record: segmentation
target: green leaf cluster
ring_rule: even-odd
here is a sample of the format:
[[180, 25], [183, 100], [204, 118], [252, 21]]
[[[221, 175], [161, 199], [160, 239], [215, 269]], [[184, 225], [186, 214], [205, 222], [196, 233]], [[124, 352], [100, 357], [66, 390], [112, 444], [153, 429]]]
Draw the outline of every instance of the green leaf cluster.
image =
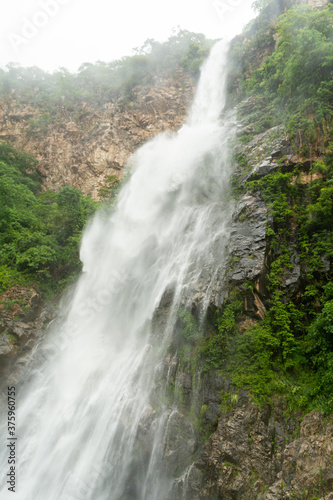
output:
[[290, 133], [294, 136], [299, 129], [308, 141], [314, 141], [317, 127], [323, 132], [323, 127], [332, 122], [333, 112], [331, 97], [332, 93], [333, 59], [333, 5], [327, 5], [322, 10], [314, 9], [309, 6], [296, 5], [280, 18], [276, 27], [278, 44], [272, 55], [266, 58], [262, 66], [254, 72], [246, 82], [247, 92], [261, 94], [268, 100], [273, 102], [277, 114], [287, 125]]
[[88, 197], [83, 196], [78, 189], [71, 187], [65, 187], [58, 193], [47, 191], [40, 194], [40, 183], [35, 161], [28, 155], [18, 152], [9, 144], [0, 144], [0, 283], [0, 292], [17, 283], [37, 283], [45, 292], [54, 293], [69, 279], [72, 274], [78, 272], [81, 267], [78, 250], [82, 231], [87, 221], [97, 208], [97, 203]]
[[235, 297], [233, 302], [226, 304], [222, 311], [219, 311], [214, 321], [215, 327], [211, 334], [202, 339], [198, 347], [197, 355], [203, 359], [204, 366], [204, 370], [208, 371], [212, 369], [217, 369], [221, 368], [222, 364], [226, 359], [227, 353], [227, 346], [230, 339], [236, 332], [236, 319], [241, 309], [241, 302]]
[[[238, 37], [233, 41], [230, 51], [230, 66], [228, 80], [229, 105], [233, 105], [247, 98], [253, 98], [251, 106], [240, 107], [239, 113], [250, 134], [258, 134], [276, 125], [284, 124], [294, 140], [296, 148], [305, 156], [309, 156], [317, 147], [319, 138], [324, 136], [329, 141], [333, 115], [332, 95], [333, 87], [333, 7], [331, 3], [321, 9], [313, 8], [307, 5], [295, 5], [277, 19], [277, 23], [273, 22], [280, 8], [275, 2], [269, 2], [268, 7], [263, 9], [258, 18], [252, 21], [245, 30], [242, 38]], [[267, 2], [258, 2], [263, 6]]]
[[[289, 410], [308, 410], [315, 409], [330, 413], [333, 409], [333, 235], [333, 192], [332, 188], [333, 174], [332, 153], [328, 152], [325, 159], [314, 163], [313, 171], [322, 174], [306, 184], [302, 182], [300, 167], [296, 166], [293, 172], [275, 171], [259, 180], [248, 183], [248, 189], [259, 192], [266, 201], [270, 214], [267, 230], [267, 266], [264, 302], [266, 313], [263, 320], [250, 320], [243, 306], [244, 299], [258, 293], [252, 282], [232, 294], [212, 322], [216, 325], [212, 330], [206, 329], [206, 334], [197, 347], [195, 354], [201, 361], [206, 370], [221, 370], [229, 376], [236, 387], [250, 390], [253, 398], [260, 404], [275, 394], [282, 395], [287, 401]], [[286, 281], [295, 270], [296, 260], [300, 275], [294, 288], [286, 286]]]
[[194, 342], [199, 335], [199, 331], [198, 326], [196, 320], [189, 310], [184, 308], [180, 308], [178, 312], [179, 327], [181, 336], [188, 342]]

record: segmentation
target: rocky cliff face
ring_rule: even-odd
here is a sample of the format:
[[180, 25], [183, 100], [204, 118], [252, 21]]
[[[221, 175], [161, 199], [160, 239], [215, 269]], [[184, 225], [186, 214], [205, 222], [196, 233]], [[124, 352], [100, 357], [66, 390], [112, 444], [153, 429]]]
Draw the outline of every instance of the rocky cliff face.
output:
[[[178, 480], [178, 492], [192, 499], [261, 499], [269, 500], [322, 498], [327, 500], [333, 498], [332, 489], [332, 421], [326, 421], [320, 413], [312, 412], [301, 419], [286, 417], [282, 402], [276, 401], [274, 406], [267, 405], [261, 409], [247, 401], [247, 394], [243, 393], [233, 407], [222, 412], [217, 424], [217, 428], [204, 446], [198, 458], [188, 469], [185, 475]], [[209, 409], [217, 404], [215, 395], [211, 394], [205, 399]]]
[[169, 130], [177, 130], [183, 124], [189, 105], [193, 98], [194, 84], [190, 77], [181, 70], [171, 77], [155, 78], [154, 84], [148, 87], [137, 86], [131, 101], [127, 102], [122, 99], [115, 99], [104, 104], [100, 109], [85, 102], [70, 112], [65, 107], [58, 110], [57, 117], [48, 125], [46, 130], [31, 129], [32, 120], [37, 121], [43, 114], [41, 110], [32, 106], [31, 101], [25, 100], [14, 92], [9, 99], [0, 101], [0, 141], [9, 141], [19, 150], [23, 150], [34, 155], [39, 163], [39, 170], [43, 177], [43, 188], [57, 191], [66, 185], [77, 187], [85, 194], [98, 198], [98, 189], [111, 173], [121, 179], [123, 172], [123, 167], [127, 164], [132, 153], [145, 142], [159, 133]]
[[38, 288], [22, 287], [17, 285], [0, 295], [0, 374], [2, 381], [10, 385], [15, 384], [21, 380], [24, 372], [31, 359], [31, 354], [37, 342], [44, 335], [43, 327], [47, 325], [55, 316], [55, 307], [50, 304], [46, 304]]
[[[172, 398], [164, 447], [164, 467], [176, 478], [171, 498], [191, 500], [287, 500], [333, 500], [333, 419], [315, 411], [305, 415], [301, 412], [291, 412], [283, 398], [277, 396], [260, 406], [254, 403], [249, 391], [235, 389], [228, 375], [221, 371], [204, 371], [196, 369], [191, 353], [184, 357], [176, 346], [168, 352], [161, 377], [157, 382], [158, 394], [166, 386], [166, 391]], [[244, 290], [245, 283], [251, 282], [254, 286], [245, 293], [242, 306], [244, 312], [239, 323], [240, 332], [264, 318], [267, 313], [267, 292], [268, 240], [266, 232], [271, 216], [260, 192], [246, 192], [234, 205], [230, 222], [226, 261], [232, 264], [226, 268], [224, 279], [228, 286], [222, 295], [212, 298], [212, 307], [217, 308], [228, 296], [228, 290], [237, 287]], [[1, 297], [2, 320], [1, 327], [4, 333], [1, 347], [2, 375], [10, 374], [10, 382], [18, 383], [32, 358], [31, 353], [36, 341], [46, 335], [41, 326], [53, 317], [54, 312], [50, 308], [42, 310], [38, 293], [34, 290], [14, 290]], [[239, 145], [239, 151], [246, 154], [249, 164], [246, 169], [235, 165], [235, 179], [240, 186], [248, 179], [262, 178], [277, 170], [289, 170], [297, 164], [302, 182], [310, 182], [308, 158], [303, 158], [296, 154], [282, 127], [260, 134], [246, 147]], [[137, 436], [138, 446], [149, 456], [151, 444], [150, 435], [156, 424], [160, 402], [157, 398], [148, 409]], [[284, 276], [284, 286], [296, 295], [300, 285], [300, 268], [295, 260], [292, 270]], [[165, 296], [156, 315], [156, 325], [165, 318], [170, 302]], [[21, 294], [21, 300], [8, 312], [5, 305]], [[193, 306], [201, 297], [197, 294]], [[292, 242], [295, 234], [289, 237]]]
[[[198, 368], [189, 354], [183, 357], [173, 345], [167, 354], [161, 379], [157, 381], [157, 389], [166, 388], [166, 393], [172, 396], [167, 432], [165, 437], [164, 466], [176, 478], [172, 498], [186, 500], [333, 500], [333, 430], [332, 417], [313, 411], [306, 415], [300, 411], [291, 411], [283, 397], [275, 396], [261, 405], [256, 405], [250, 391], [234, 387], [228, 374], [221, 369], [209, 372]], [[11, 102], [1, 102], [0, 139], [12, 141], [16, 146], [32, 153], [38, 158], [46, 189], [60, 189], [63, 185], [70, 184], [95, 197], [106, 176], [112, 174], [119, 176], [134, 150], [149, 138], [165, 130], [175, 130], [181, 126], [193, 94], [192, 82], [179, 73], [175, 79], [159, 81], [149, 92], [142, 88], [137, 89], [134, 103], [125, 105], [117, 101], [108, 103], [98, 112], [87, 104], [80, 109], [77, 117], [64, 116], [59, 127], [51, 126], [46, 135], [28, 135], [29, 121], [39, 115], [37, 110], [13, 97]], [[253, 137], [249, 142], [236, 144], [232, 183], [240, 198], [233, 202], [233, 212], [230, 220], [224, 280], [227, 286], [212, 298], [211, 308], [218, 308], [235, 287], [242, 292], [242, 314], [237, 326], [241, 333], [265, 318], [271, 305], [267, 284], [267, 276], [271, 258], [267, 228], [273, 218], [260, 191], [245, 191], [247, 181], [263, 179], [274, 172], [297, 173], [293, 181], [304, 187], [324, 174], [312, 170], [313, 162], [323, 159], [328, 147], [325, 141], [317, 143], [315, 150], [304, 156], [290, 139], [281, 125], [257, 134], [247, 116], [266, 104], [254, 95], [239, 105], [239, 136], [245, 132]], [[15, 290], [0, 298], [2, 341], [0, 348], [3, 372], [11, 366], [13, 379], [19, 380], [22, 367], [27, 363], [33, 346], [32, 335], [43, 336], [42, 324], [52, 318], [52, 311], [42, 311], [37, 292], [33, 290]], [[281, 288], [287, 291], [288, 297], [299, 297], [304, 280], [297, 248], [298, 228], [292, 216], [285, 243], [291, 259], [280, 280]], [[138, 444], [148, 458], [151, 451], [150, 432], [156, 424], [159, 403], [151, 401], [146, 417], [140, 424]], [[162, 321], [168, 309], [168, 299], [166, 295], [156, 315], [156, 321]], [[323, 265], [317, 272], [330, 273], [331, 261], [320, 256]], [[21, 296], [21, 300], [10, 314], [5, 305]], [[202, 296], [198, 291], [193, 304], [194, 315]], [[271, 48], [259, 55], [264, 58]], [[202, 291], [209, 285], [202, 282]], [[279, 2], [284, 9], [287, 2]]]
[[[164, 374], [168, 382], [169, 391], [174, 392], [178, 407], [171, 415], [166, 439], [165, 460], [169, 469], [175, 474], [181, 467], [182, 473], [176, 480], [173, 493], [175, 499], [208, 500], [229, 500], [254, 499], [270, 500], [333, 499], [333, 415], [326, 417], [321, 413], [313, 411], [306, 415], [300, 411], [291, 412], [283, 397], [275, 397], [261, 406], [255, 405], [249, 391], [236, 389], [225, 371], [209, 372], [196, 371], [193, 352], [186, 356], [175, 349], [166, 357]], [[225, 282], [229, 284], [229, 290], [235, 287], [245, 291], [242, 307], [244, 312], [237, 326], [241, 332], [264, 318], [270, 305], [267, 290], [267, 274], [269, 265], [267, 226], [272, 218], [260, 192], [248, 192], [242, 196], [235, 205], [229, 230], [230, 234], [227, 262], [232, 262], [225, 276]], [[245, 152], [249, 163], [247, 170], [238, 166], [234, 169], [238, 185], [243, 185], [246, 179], [262, 178], [275, 171], [291, 171], [297, 165], [301, 185], [314, 180], [308, 172], [311, 159], [302, 157], [295, 152], [282, 126], [258, 135], [247, 147], [239, 146], [239, 151]], [[297, 254], [294, 250], [292, 264], [280, 285], [292, 295], [298, 295], [301, 285], [301, 271]], [[297, 240], [297, 227], [289, 236], [290, 243], [294, 248]], [[243, 288], [247, 282], [253, 283], [250, 289]]]

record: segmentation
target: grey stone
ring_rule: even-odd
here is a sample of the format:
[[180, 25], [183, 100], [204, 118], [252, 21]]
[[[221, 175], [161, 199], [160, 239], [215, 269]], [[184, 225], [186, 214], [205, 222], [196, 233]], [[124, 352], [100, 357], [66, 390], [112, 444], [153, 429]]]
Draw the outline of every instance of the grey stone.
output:
[[7, 334], [3, 334], [0, 338], [0, 356], [5, 356], [13, 352], [14, 351], [14, 347], [9, 338]]
[[245, 194], [238, 203], [234, 211], [233, 220], [230, 232], [230, 239], [228, 247], [229, 260], [231, 263], [228, 272], [228, 279], [235, 284], [239, 284], [247, 280], [254, 280], [263, 274], [265, 269], [266, 234], [267, 212], [267, 208], [265, 202], [256, 194], [251, 195]]

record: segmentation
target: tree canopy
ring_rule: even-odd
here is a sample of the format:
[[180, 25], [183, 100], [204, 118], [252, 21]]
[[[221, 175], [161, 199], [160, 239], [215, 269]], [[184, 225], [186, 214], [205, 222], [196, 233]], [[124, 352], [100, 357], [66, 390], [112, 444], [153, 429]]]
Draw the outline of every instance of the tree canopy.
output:
[[64, 187], [58, 194], [50, 191], [40, 192], [40, 181], [36, 166], [36, 161], [29, 155], [16, 151], [9, 143], [1, 143], [0, 149], [0, 292], [15, 283], [36, 283], [46, 292], [55, 292], [69, 279], [81, 269], [78, 250], [82, 231], [88, 219], [95, 211], [98, 204], [74, 187]]

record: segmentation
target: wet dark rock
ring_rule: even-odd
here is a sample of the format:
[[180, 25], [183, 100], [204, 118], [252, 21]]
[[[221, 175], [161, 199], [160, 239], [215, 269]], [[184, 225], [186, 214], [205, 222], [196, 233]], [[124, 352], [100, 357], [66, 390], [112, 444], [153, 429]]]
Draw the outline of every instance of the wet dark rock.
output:
[[175, 480], [173, 489], [172, 494], [172, 498], [183, 498], [181, 499], [190, 498], [200, 498], [202, 477], [202, 473], [199, 467], [192, 464], [187, 469], [181, 476]]
[[163, 372], [164, 376], [164, 379], [166, 379], [168, 384], [176, 382], [175, 381], [176, 375], [178, 367], [179, 361], [177, 354], [168, 353], [167, 358], [166, 356], [165, 364]]
[[238, 203], [234, 212], [230, 240], [228, 247], [229, 263], [228, 278], [232, 284], [241, 284], [248, 280], [254, 281], [259, 280], [263, 277], [265, 269], [267, 206], [259, 195], [253, 194], [254, 195], [245, 194]]
[[24, 337], [28, 337], [31, 333], [32, 331], [32, 327], [27, 324], [20, 322], [15, 322], [13, 321], [8, 324], [8, 332], [15, 335], [20, 339]]
[[152, 424], [156, 417], [156, 413], [152, 407], [148, 406], [143, 414], [138, 426], [138, 434], [142, 436], [147, 436], [152, 425]]
[[265, 317], [266, 309], [265, 305], [264, 305], [259, 296], [256, 292], [252, 291], [252, 293], [249, 293], [247, 297], [245, 297], [244, 304], [244, 308], [248, 315], [256, 319], [262, 319]]
[[2, 361], [2, 357], [7, 355], [13, 352], [14, 350], [14, 346], [11, 340], [8, 335], [9, 334], [2, 334], [0, 338], [0, 356]]
[[330, 491], [333, 491], [333, 465], [332, 465], [328, 467], [323, 474], [323, 481], [325, 488], [326, 488]]
[[327, 256], [322, 255], [320, 258], [321, 261], [323, 265], [323, 267], [318, 270], [324, 272], [326, 273], [329, 272], [331, 268], [331, 264], [329, 258], [325, 257]]
[[[296, 498], [304, 491], [309, 492], [315, 488], [323, 493], [332, 491], [333, 479], [333, 465], [332, 418], [328, 423], [320, 413], [313, 412], [306, 416], [301, 423], [296, 417], [288, 418], [282, 412], [276, 411], [279, 405], [265, 405], [261, 410], [251, 402], [242, 407], [238, 406], [221, 414], [217, 428], [203, 448], [193, 467], [201, 471], [201, 485], [195, 480], [195, 488], [190, 500], [218, 498], [278, 500]], [[188, 476], [188, 492], [191, 488], [192, 475]], [[300, 433], [297, 439], [297, 429], [300, 425]], [[200, 495], [194, 492], [200, 490]]]
[[178, 470], [195, 451], [197, 447], [197, 441], [195, 431], [190, 419], [179, 411], [178, 410], [174, 410], [170, 413], [167, 425], [167, 431], [165, 441], [165, 446], [164, 457], [167, 469], [173, 474]]
[[47, 324], [54, 318], [56, 309], [55, 304], [51, 304], [45, 305], [41, 294], [37, 287], [28, 288], [15, 285], [0, 296], [0, 374], [4, 383], [16, 384], [23, 380], [25, 368], [31, 360], [31, 351], [43, 332], [43, 327]]
[[[286, 172], [290, 172], [295, 168], [295, 164], [292, 160], [292, 154], [286, 154], [291, 152], [291, 148], [285, 148], [281, 147], [281, 149], [273, 153], [263, 161], [256, 165], [246, 177], [245, 177], [243, 182], [258, 180], [267, 175], [272, 173], [276, 171]], [[285, 153], [285, 157], [283, 159], [283, 152]], [[280, 160], [276, 159], [280, 158]]]
[[256, 180], [261, 178], [271, 173], [276, 170], [280, 169], [280, 165], [278, 163], [274, 162], [271, 160], [265, 160], [254, 168], [249, 175], [246, 180]]
[[170, 289], [167, 289], [163, 294], [162, 298], [161, 299], [159, 307], [161, 308], [165, 308], [170, 306], [172, 302], [174, 295], [174, 290]]
[[189, 405], [192, 397], [193, 396], [192, 391], [192, 374], [187, 372], [179, 371], [176, 376], [175, 383], [176, 390], [180, 391], [182, 395], [184, 404]]
[[240, 390], [238, 396], [238, 401], [239, 405], [246, 405], [249, 401], [249, 392], [246, 390]]
[[283, 280], [282, 285], [283, 286], [293, 292], [297, 289], [300, 284], [301, 274], [300, 259], [296, 251], [293, 251], [290, 261], [292, 265], [292, 269], [286, 273]]
[[204, 416], [204, 421], [206, 425], [213, 426], [217, 423], [218, 418], [220, 414], [220, 408], [219, 404], [210, 402], [207, 406], [207, 410]]

